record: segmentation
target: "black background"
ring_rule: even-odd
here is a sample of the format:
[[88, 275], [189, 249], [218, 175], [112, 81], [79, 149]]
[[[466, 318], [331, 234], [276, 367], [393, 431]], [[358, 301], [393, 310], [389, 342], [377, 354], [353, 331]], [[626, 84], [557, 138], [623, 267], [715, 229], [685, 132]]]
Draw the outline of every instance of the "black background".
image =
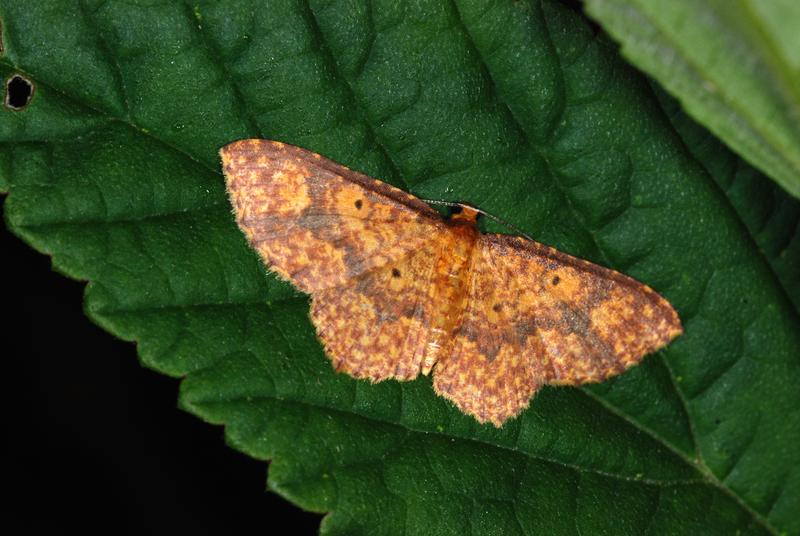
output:
[[321, 516], [302, 511], [266, 489], [267, 465], [225, 446], [222, 427], [210, 425], [177, 408], [178, 381], [139, 366], [134, 345], [117, 339], [93, 324], [82, 312], [83, 284], [51, 271], [50, 258], [31, 249], [0, 224], [0, 263], [3, 273], [3, 309], [9, 317], [2, 321], [3, 403], [7, 469], [2, 480], [5, 490], [13, 495], [8, 522], [25, 529], [21, 534], [47, 530], [59, 535], [72, 530], [138, 534], [317, 534]]

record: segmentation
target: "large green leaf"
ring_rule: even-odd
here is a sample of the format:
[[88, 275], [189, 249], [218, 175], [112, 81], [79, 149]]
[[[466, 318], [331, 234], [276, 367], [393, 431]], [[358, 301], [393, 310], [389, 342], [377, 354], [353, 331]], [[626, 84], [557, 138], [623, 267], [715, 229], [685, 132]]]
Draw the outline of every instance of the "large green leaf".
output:
[[794, 0], [669, 0], [586, 0], [587, 11], [601, 23], [607, 31], [622, 43], [623, 54], [636, 65], [656, 78], [669, 92], [678, 97], [687, 111], [746, 159], [766, 173], [795, 197], [800, 197], [800, 51], [800, 4]]
[[[271, 459], [269, 486], [306, 509], [330, 512], [322, 531], [331, 534], [499, 534], [628, 532], [710, 533], [800, 532], [796, 511], [800, 502], [800, 365], [800, 321], [770, 267], [711, 178], [679, 140], [643, 78], [624, 65], [606, 40], [595, 35], [581, 16], [555, 2], [401, 3], [206, 1], [190, 3], [113, 1], [49, 2], [31, 10], [28, 2], [1, 0], [4, 77], [20, 72], [36, 86], [32, 102], [23, 110], [0, 112], [1, 183], [9, 192], [4, 211], [10, 228], [39, 250], [52, 255], [55, 269], [87, 281], [86, 309], [91, 318], [122, 339], [137, 341], [143, 364], [183, 379], [181, 405], [208, 421], [225, 425], [230, 444], [258, 458]], [[561, 249], [624, 271], [658, 289], [678, 308], [687, 331], [684, 336], [619, 379], [586, 389], [544, 388], [523, 415], [501, 429], [479, 425], [433, 394], [428, 379], [372, 385], [332, 373], [307, 318], [308, 301], [267, 274], [233, 224], [215, 151], [229, 141], [252, 136], [279, 139], [311, 149], [428, 198], [468, 201]]]

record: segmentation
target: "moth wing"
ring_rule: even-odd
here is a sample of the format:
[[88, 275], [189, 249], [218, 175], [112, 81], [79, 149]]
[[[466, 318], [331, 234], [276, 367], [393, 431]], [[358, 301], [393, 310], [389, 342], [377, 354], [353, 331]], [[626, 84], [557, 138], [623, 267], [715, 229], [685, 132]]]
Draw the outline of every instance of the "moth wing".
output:
[[530, 397], [543, 384], [573, 385], [602, 381], [627, 369], [680, 334], [682, 330], [677, 314], [667, 301], [647, 286], [617, 272], [568, 255], [527, 238], [487, 233], [479, 237], [468, 300], [454, 343], [452, 355], [440, 362], [434, 370], [434, 386], [437, 392], [450, 399], [463, 411], [473, 414], [482, 422], [489, 421], [498, 426], [527, 407]]
[[355, 279], [352, 285], [326, 289], [312, 294], [311, 318], [328, 355], [336, 370], [345, 372], [357, 378], [365, 378], [375, 382], [391, 378], [402, 380], [413, 380], [421, 370], [431, 323], [430, 318], [432, 313], [431, 288], [436, 259], [441, 252], [441, 244], [430, 242], [404, 258], [368, 272]]
[[351, 170], [310, 151], [279, 142], [252, 139], [233, 142], [220, 150], [228, 193], [233, 205], [237, 223], [268, 267], [306, 293], [347, 284], [350, 279], [404, 257], [433, 239], [445, 225], [437, 212], [415, 197], [389, 185]]

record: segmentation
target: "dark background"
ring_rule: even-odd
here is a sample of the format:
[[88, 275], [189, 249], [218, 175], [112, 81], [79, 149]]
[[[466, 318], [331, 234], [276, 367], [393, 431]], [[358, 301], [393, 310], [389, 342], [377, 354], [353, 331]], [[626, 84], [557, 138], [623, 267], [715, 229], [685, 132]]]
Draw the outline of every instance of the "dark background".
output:
[[153, 534], [317, 534], [321, 515], [304, 512], [266, 489], [267, 464], [225, 446], [222, 427], [209, 425], [177, 408], [178, 381], [139, 366], [134, 345], [118, 340], [91, 323], [82, 311], [83, 284], [51, 271], [50, 258], [32, 250], [0, 224], [0, 262], [4, 280], [2, 304], [8, 318], [0, 322], [2, 337], [4, 436], [8, 452], [2, 482], [13, 497], [3, 525], [24, 528], [21, 533], [101, 530], [108, 533]]

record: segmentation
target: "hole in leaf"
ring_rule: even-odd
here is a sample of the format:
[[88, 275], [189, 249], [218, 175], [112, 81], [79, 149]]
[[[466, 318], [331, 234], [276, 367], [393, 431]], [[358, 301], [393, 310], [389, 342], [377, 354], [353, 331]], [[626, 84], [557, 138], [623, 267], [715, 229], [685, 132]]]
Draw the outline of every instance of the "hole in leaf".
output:
[[17, 111], [24, 109], [30, 103], [34, 89], [33, 83], [21, 75], [15, 75], [6, 82], [5, 106], [10, 109]]

